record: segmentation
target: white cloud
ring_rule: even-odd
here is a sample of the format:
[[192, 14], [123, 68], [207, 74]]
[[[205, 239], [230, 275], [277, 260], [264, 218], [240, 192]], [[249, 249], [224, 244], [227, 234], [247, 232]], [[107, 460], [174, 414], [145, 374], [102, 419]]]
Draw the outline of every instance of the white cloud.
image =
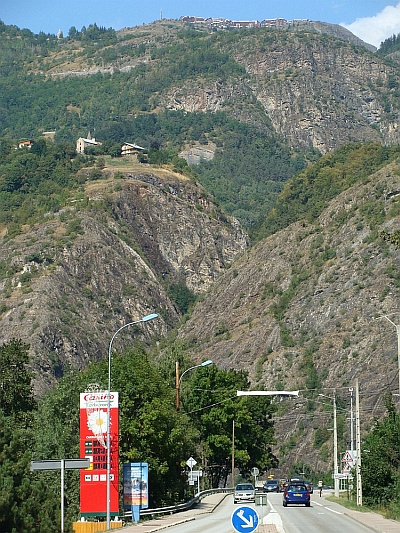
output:
[[393, 35], [396, 35], [400, 33], [400, 2], [395, 6], [387, 6], [375, 16], [363, 18], [359, 18], [354, 22], [350, 24], [341, 23], [341, 25], [363, 40], [365, 42], [373, 45], [378, 48], [382, 42]]

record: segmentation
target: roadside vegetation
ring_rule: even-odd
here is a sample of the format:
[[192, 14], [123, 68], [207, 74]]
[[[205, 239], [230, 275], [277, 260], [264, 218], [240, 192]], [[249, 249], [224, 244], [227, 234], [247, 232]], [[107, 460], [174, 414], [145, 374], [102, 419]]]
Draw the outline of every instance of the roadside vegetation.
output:
[[[120, 462], [144, 461], [149, 463], [149, 482], [150, 508], [174, 504], [188, 500], [192, 494], [187, 483], [186, 461], [193, 454], [204, 473], [202, 481], [204, 488], [224, 486], [231, 471], [232, 424], [235, 419], [235, 464], [244, 478], [250, 478], [251, 468], [256, 464], [263, 473], [278, 464], [271, 450], [274, 438], [272, 418], [274, 407], [269, 398], [258, 398], [256, 402], [250, 397], [236, 398], [236, 390], [247, 390], [250, 384], [245, 371], [220, 370], [215, 366], [200, 368], [186, 376], [181, 392], [181, 409], [177, 412], [175, 400], [175, 362], [180, 362], [181, 372], [193, 365], [185, 353], [185, 346], [176, 342], [170, 345], [165, 356], [158, 362], [150, 352], [138, 345], [120, 354], [114, 354], [112, 364], [112, 388], [120, 392]], [[60, 528], [60, 493], [59, 472], [30, 472], [30, 460], [79, 457], [79, 393], [96, 383], [101, 390], [107, 390], [108, 360], [93, 363], [83, 372], [66, 369], [65, 375], [54, 389], [46, 393], [38, 402], [33, 399], [32, 376], [28, 369], [27, 346], [15, 340], [0, 347], [0, 364], [2, 384], [0, 391], [0, 525], [1, 531], [24, 533], [52, 533]], [[79, 472], [71, 471], [65, 475], [66, 519], [66, 533], [71, 533], [71, 523], [79, 519]]]

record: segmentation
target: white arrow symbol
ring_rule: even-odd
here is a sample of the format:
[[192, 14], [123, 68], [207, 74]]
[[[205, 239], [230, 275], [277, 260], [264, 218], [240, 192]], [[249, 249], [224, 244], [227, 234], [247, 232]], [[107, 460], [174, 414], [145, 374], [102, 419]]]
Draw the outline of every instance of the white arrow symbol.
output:
[[246, 528], [252, 528], [253, 526], [253, 516], [250, 516], [248, 520], [244, 515], [244, 511], [242, 508], [238, 513], [239, 518], [246, 524], [241, 527]]

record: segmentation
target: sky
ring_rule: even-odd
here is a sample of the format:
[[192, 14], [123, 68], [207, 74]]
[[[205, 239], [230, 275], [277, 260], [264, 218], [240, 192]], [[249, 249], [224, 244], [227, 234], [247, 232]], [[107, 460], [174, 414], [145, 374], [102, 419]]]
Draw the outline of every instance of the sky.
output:
[[246, 2], [238, 0], [221, 0], [217, 3], [213, 0], [204, 0], [200, 3], [192, 0], [155, 0], [148, 2], [128, 2], [113, 0], [94, 0], [90, 1], [80, 0], [0, 0], [0, 20], [6, 24], [28, 29], [35, 33], [41, 32], [55, 34], [60, 30], [67, 36], [70, 28], [74, 27], [78, 30], [95, 23], [100, 26], [117, 30], [149, 23], [161, 19], [177, 19], [181, 16], [221, 17], [233, 20], [262, 20], [267, 18], [306, 19], [342, 25], [366, 42], [377, 47], [387, 38], [400, 33], [400, 0], [301, 0], [281, 0], [277, 1], [253, 0]]

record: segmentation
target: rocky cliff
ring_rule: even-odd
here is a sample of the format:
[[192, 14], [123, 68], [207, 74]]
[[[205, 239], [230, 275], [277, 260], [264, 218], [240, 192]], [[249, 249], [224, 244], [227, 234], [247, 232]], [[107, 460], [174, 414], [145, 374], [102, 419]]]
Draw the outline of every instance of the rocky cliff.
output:
[[[379, 416], [384, 412], [383, 403], [385, 393], [399, 394], [396, 330], [384, 317], [387, 313], [398, 324], [400, 251], [379, 237], [382, 231], [394, 232], [400, 230], [398, 165], [391, 165], [371, 176], [367, 183], [355, 186], [335, 198], [315, 223], [300, 222], [290, 226], [243, 253], [197, 305], [191, 318], [179, 329], [179, 335], [188, 342], [192, 356], [199, 361], [210, 358], [221, 368], [249, 369], [253, 387], [269, 390], [300, 390], [299, 400], [287, 400], [281, 406], [277, 418], [278, 456], [290, 462], [303, 461], [321, 469], [326, 468], [322, 452], [313, 448], [316, 430], [332, 425], [319, 393], [331, 396], [336, 389], [344, 415], [342, 432], [344, 445], [349, 441], [349, 390], [359, 378], [363, 429], [367, 428], [372, 416]], [[303, 443], [291, 449], [289, 442]], [[328, 446], [329, 457], [333, 450]]]
[[236, 221], [221, 213], [201, 187], [171, 172], [156, 170], [141, 172], [129, 172], [120, 179], [106, 173], [103, 180], [88, 183], [84, 198], [34, 227], [26, 228], [23, 234], [13, 239], [4, 236], [0, 249], [0, 263], [8, 268], [1, 281], [2, 311], [0, 318], [2, 344], [14, 337], [21, 338], [30, 345], [37, 393], [41, 392], [63, 374], [66, 367], [83, 368], [91, 361], [105, 357], [112, 334], [122, 325], [152, 312], [160, 314], [159, 320], [137, 328], [131, 328], [123, 334], [127, 342], [133, 339], [144, 340], [165, 335], [179, 320], [180, 312], [167, 293], [171, 285], [187, 287], [193, 294], [204, 292], [247, 246], [247, 237]]
[[[162, 20], [151, 24], [118, 30], [116, 41], [102, 45], [101, 39], [94, 48], [88, 40], [61, 39], [39, 62], [34, 57], [29, 64], [30, 71], [57, 79], [105, 74], [131, 73], [127, 83], [131, 92], [140, 103], [123, 112], [113, 109], [108, 111], [116, 120], [147, 111], [158, 113], [165, 109], [191, 112], [214, 112], [221, 110], [242, 121], [258, 125], [267, 132], [280, 135], [292, 146], [307, 150], [312, 147], [325, 153], [347, 142], [374, 140], [390, 144], [400, 142], [398, 91], [400, 77], [395, 54], [386, 58], [375, 53], [375, 48], [363, 42], [343, 27], [322, 22], [301, 21], [278, 28], [260, 28], [236, 30], [220, 30], [202, 25], [195, 26], [172, 20]], [[84, 106], [68, 103], [67, 111], [84, 116]]]

